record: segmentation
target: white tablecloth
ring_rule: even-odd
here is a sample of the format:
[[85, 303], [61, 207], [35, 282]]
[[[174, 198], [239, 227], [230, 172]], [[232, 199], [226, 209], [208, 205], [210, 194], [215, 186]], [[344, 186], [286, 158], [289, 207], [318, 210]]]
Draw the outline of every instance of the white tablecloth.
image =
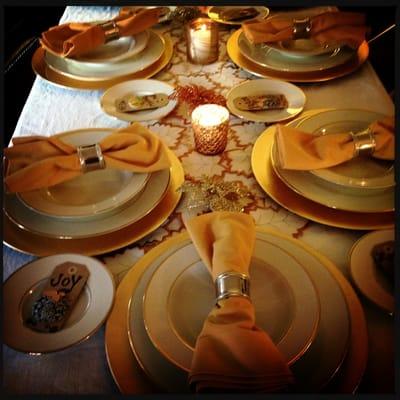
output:
[[[265, 130], [266, 124], [245, 122], [232, 116], [231, 123], [234, 137], [242, 141], [239, 149], [232, 141], [228, 146], [230, 160], [227, 166], [217, 157], [204, 157], [192, 151], [193, 146], [189, 124], [181, 119], [175, 118], [166, 121], [145, 123], [154, 132], [160, 135], [181, 159], [187, 177], [199, 178], [202, 172], [211, 176], [224, 174], [224, 179], [241, 182], [253, 192], [262, 206], [256, 206], [251, 212], [258, 225], [272, 227], [302, 240], [332, 260], [348, 279], [348, 254], [352, 245], [364, 232], [334, 228], [308, 221], [291, 213], [277, 205], [262, 192], [253, 177], [249, 177], [251, 148], [258, 134]], [[36, 357], [22, 354], [4, 346], [4, 387], [11, 393], [43, 393], [75, 394], [98, 393], [108, 394], [117, 392], [107, 365], [104, 349], [104, 327], [98, 333], [85, 342], [64, 351]], [[117, 120], [107, 115], [101, 110], [99, 100], [104, 91], [88, 91], [57, 87], [37, 77], [19, 119], [13, 136], [38, 134], [49, 135], [69, 130], [93, 127], [124, 127], [127, 122]], [[367, 61], [360, 69], [348, 76], [322, 83], [300, 84], [307, 97], [305, 110], [320, 108], [355, 108], [371, 110], [390, 115], [394, 113], [394, 105], [371, 65]], [[175, 52], [170, 66], [155, 77], [175, 85], [192, 83], [211, 88], [224, 94], [235, 84], [254, 77], [234, 67], [228, 59], [223, 40], [221, 44], [219, 62], [205, 66], [197, 66], [186, 63], [185, 46], [181, 30], [177, 28], [171, 29], [167, 26], [162, 30], [169, 30], [175, 45]], [[393, 370], [391, 366], [393, 346], [393, 326], [391, 318], [361, 298], [366, 311], [370, 341], [370, 361], [361, 390], [386, 392], [393, 389]], [[100, 257], [112, 271], [118, 283], [127, 271], [144, 253], [146, 244], [162, 241], [184, 229], [178, 211], [160, 228], [143, 240], [113, 254]], [[72, 7], [68, 6], [60, 21], [87, 21], [111, 18], [118, 13], [119, 7]], [[3, 254], [4, 259], [3, 280], [15, 270], [34, 257], [4, 247]], [[230, 32], [224, 32], [225, 40]]]

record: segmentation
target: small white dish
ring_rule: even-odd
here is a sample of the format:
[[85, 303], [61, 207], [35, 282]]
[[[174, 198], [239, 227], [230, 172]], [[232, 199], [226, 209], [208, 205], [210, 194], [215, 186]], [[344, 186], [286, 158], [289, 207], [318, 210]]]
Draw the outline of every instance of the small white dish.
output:
[[[240, 117], [251, 121], [271, 123], [289, 119], [299, 114], [303, 109], [306, 101], [306, 97], [303, 91], [295, 85], [284, 81], [271, 79], [256, 79], [247, 81], [231, 89], [227, 95], [227, 106], [230, 112]], [[238, 109], [234, 104], [234, 100], [236, 97], [262, 95], [263, 94], [284, 94], [288, 102], [288, 108], [277, 110], [247, 111]]]
[[149, 38], [149, 31], [146, 30], [133, 36], [124, 36], [116, 40], [111, 41], [97, 48], [89, 53], [69, 59], [71, 63], [77, 63], [81, 65], [88, 65], [90, 66], [95, 64], [112, 63], [117, 62], [133, 56], [141, 52], [147, 45]]
[[113, 86], [106, 90], [100, 100], [100, 104], [103, 110], [108, 114], [119, 119], [127, 121], [141, 121], [158, 120], [166, 116], [177, 106], [177, 100], [170, 100], [166, 106], [154, 109], [130, 112], [121, 112], [116, 109], [115, 102], [117, 99], [129, 94], [141, 96], [150, 95], [158, 93], [163, 93], [169, 96], [173, 93], [174, 87], [167, 83], [152, 79], [145, 79], [141, 80], [136, 80], [126, 81]]
[[361, 292], [371, 301], [392, 315], [395, 309], [395, 303], [394, 294], [390, 287], [389, 283], [383, 274], [375, 265], [372, 255], [372, 250], [375, 245], [389, 241], [394, 240], [394, 230], [381, 230], [368, 233], [362, 237], [355, 243], [350, 252], [350, 271], [353, 281]]
[[[115, 289], [114, 279], [104, 264], [94, 258], [76, 254], [59, 254], [38, 259], [23, 266], [13, 273], [5, 282], [3, 286], [3, 310], [4, 314], [3, 337], [5, 344], [18, 351], [34, 354], [47, 353], [62, 350], [87, 339], [99, 329], [105, 320], [113, 304]], [[89, 277], [70, 315], [61, 330], [52, 333], [36, 332], [23, 323], [28, 318], [33, 303], [39, 298], [46, 283], [56, 266], [67, 261], [74, 262], [85, 265], [89, 271]]]

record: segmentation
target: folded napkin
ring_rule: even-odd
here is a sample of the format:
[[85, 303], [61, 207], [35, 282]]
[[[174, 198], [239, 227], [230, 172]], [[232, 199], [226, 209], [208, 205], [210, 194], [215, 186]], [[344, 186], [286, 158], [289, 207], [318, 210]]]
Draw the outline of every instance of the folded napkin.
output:
[[[278, 124], [276, 130], [276, 134], [275, 138], [278, 152], [277, 152], [279, 164], [283, 169], [302, 170], [311, 170], [331, 167], [347, 161], [351, 159], [355, 156], [354, 149], [354, 142], [350, 133], [339, 133], [316, 136], [290, 127]], [[372, 123], [369, 127], [375, 138], [376, 146], [372, 156], [379, 159], [390, 160], [394, 160], [394, 117], [386, 117], [385, 119]]]
[[[255, 325], [255, 313], [251, 301], [244, 297], [231, 297], [220, 301], [211, 311], [196, 342], [189, 380], [190, 387], [197, 392], [272, 392], [286, 390], [288, 384], [293, 382], [293, 377], [282, 355], [267, 334]], [[193, 242], [201, 258], [209, 270], [214, 280], [222, 273], [233, 270], [247, 275], [255, 241], [255, 227], [252, 217], [242, 213], [222, 211], [202, 215], [188, 220], [186, 226]]]
[[[364, 41], [368, 29], [365, 25], [365, 15], [359, 13], [349, 12], [331, 11], [310, 17], [311, 21], [311, 38], [321, 44], [328, 44], [347, 45], [353, 48], [358, 48], [360, 44]], [[281, 17], [277, 17], [264, 20], [265, 21], [250, 23], [252, 22], [242, 24], [243, 31], [247, 39], [253, 44], [262, 43], [275, 42], [289, 40], [293, 38], [293, 18]]]
[[[79, 158], [75, 147], [67, 144], [57, 137], [30, 136], [13, 139], [13, 146], [4, 149], [4, 155], [7, 163], [5, 178], [6, 189], [10, 192], [23, 192], [52, 186], [71, 179], [82, 174]], [[106, 137], [99, 143], [104, 157], [106, 167], [137, 172], [152, 172], [168, 168], [170, 163], [165, 146], [159, 138], [138, 122], [130, 126], [118, 130]]]
[[[75, 23], [71, 22], [56, 26], [51, 28], [47, 31], [42, 33], [41, 44], [45, 49], [62, 57], [71, 57], [81, 55], [89, 52], [99, 46], [105, 43], [106, 39], [105, 33], [102, 27], [97, 24], [87, 23]], [[119, 28], [120, 36], [131, 36], [142, 32], [157, 23], [161, 12], [161, 8], [153, 8], [151, 9], [140, 9], [134, 14], [123, 9], [120, 13], [114, 20]]]

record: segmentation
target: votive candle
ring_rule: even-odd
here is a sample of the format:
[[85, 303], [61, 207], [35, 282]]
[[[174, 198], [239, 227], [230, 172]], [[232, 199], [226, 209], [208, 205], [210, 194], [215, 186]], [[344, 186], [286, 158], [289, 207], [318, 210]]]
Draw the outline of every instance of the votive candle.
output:
[[185, 31], [186, 33], [187, 57], [190, 62], [197, 64], [208, 64], [218, 60], [218, 24], [210, 19], [206, 18], [197, 18], [187, 23]]
[[195, 147], [198, 152], [203, 154], [210, 155], [221, 153], [226, 148], [227, 142], [227, 138], [229, 127], [229, 112], [225, 107], [215, 104], [207, 104], [205, 105], [200, 105], [193, 110], [191, 117], [194, 134]]

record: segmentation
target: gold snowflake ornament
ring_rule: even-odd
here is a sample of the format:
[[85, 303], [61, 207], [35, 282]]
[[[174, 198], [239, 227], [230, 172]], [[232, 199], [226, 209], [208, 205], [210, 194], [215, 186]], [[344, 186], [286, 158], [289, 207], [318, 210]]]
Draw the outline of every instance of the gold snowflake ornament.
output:
[[208, 211], [228, 211], [243, 212], [245, 207], [253, 201], [249, 192], [243, 189], [238, 183], [232, 182], [224, 182], [222, 179], [218, 178], [203, 177], [201, 181], [197, 183], [191, 182], [186, 182], [178, 189], [185, 194], [185, 198], [186, 204], [188, 209], [197, 208], [203, 208]]

